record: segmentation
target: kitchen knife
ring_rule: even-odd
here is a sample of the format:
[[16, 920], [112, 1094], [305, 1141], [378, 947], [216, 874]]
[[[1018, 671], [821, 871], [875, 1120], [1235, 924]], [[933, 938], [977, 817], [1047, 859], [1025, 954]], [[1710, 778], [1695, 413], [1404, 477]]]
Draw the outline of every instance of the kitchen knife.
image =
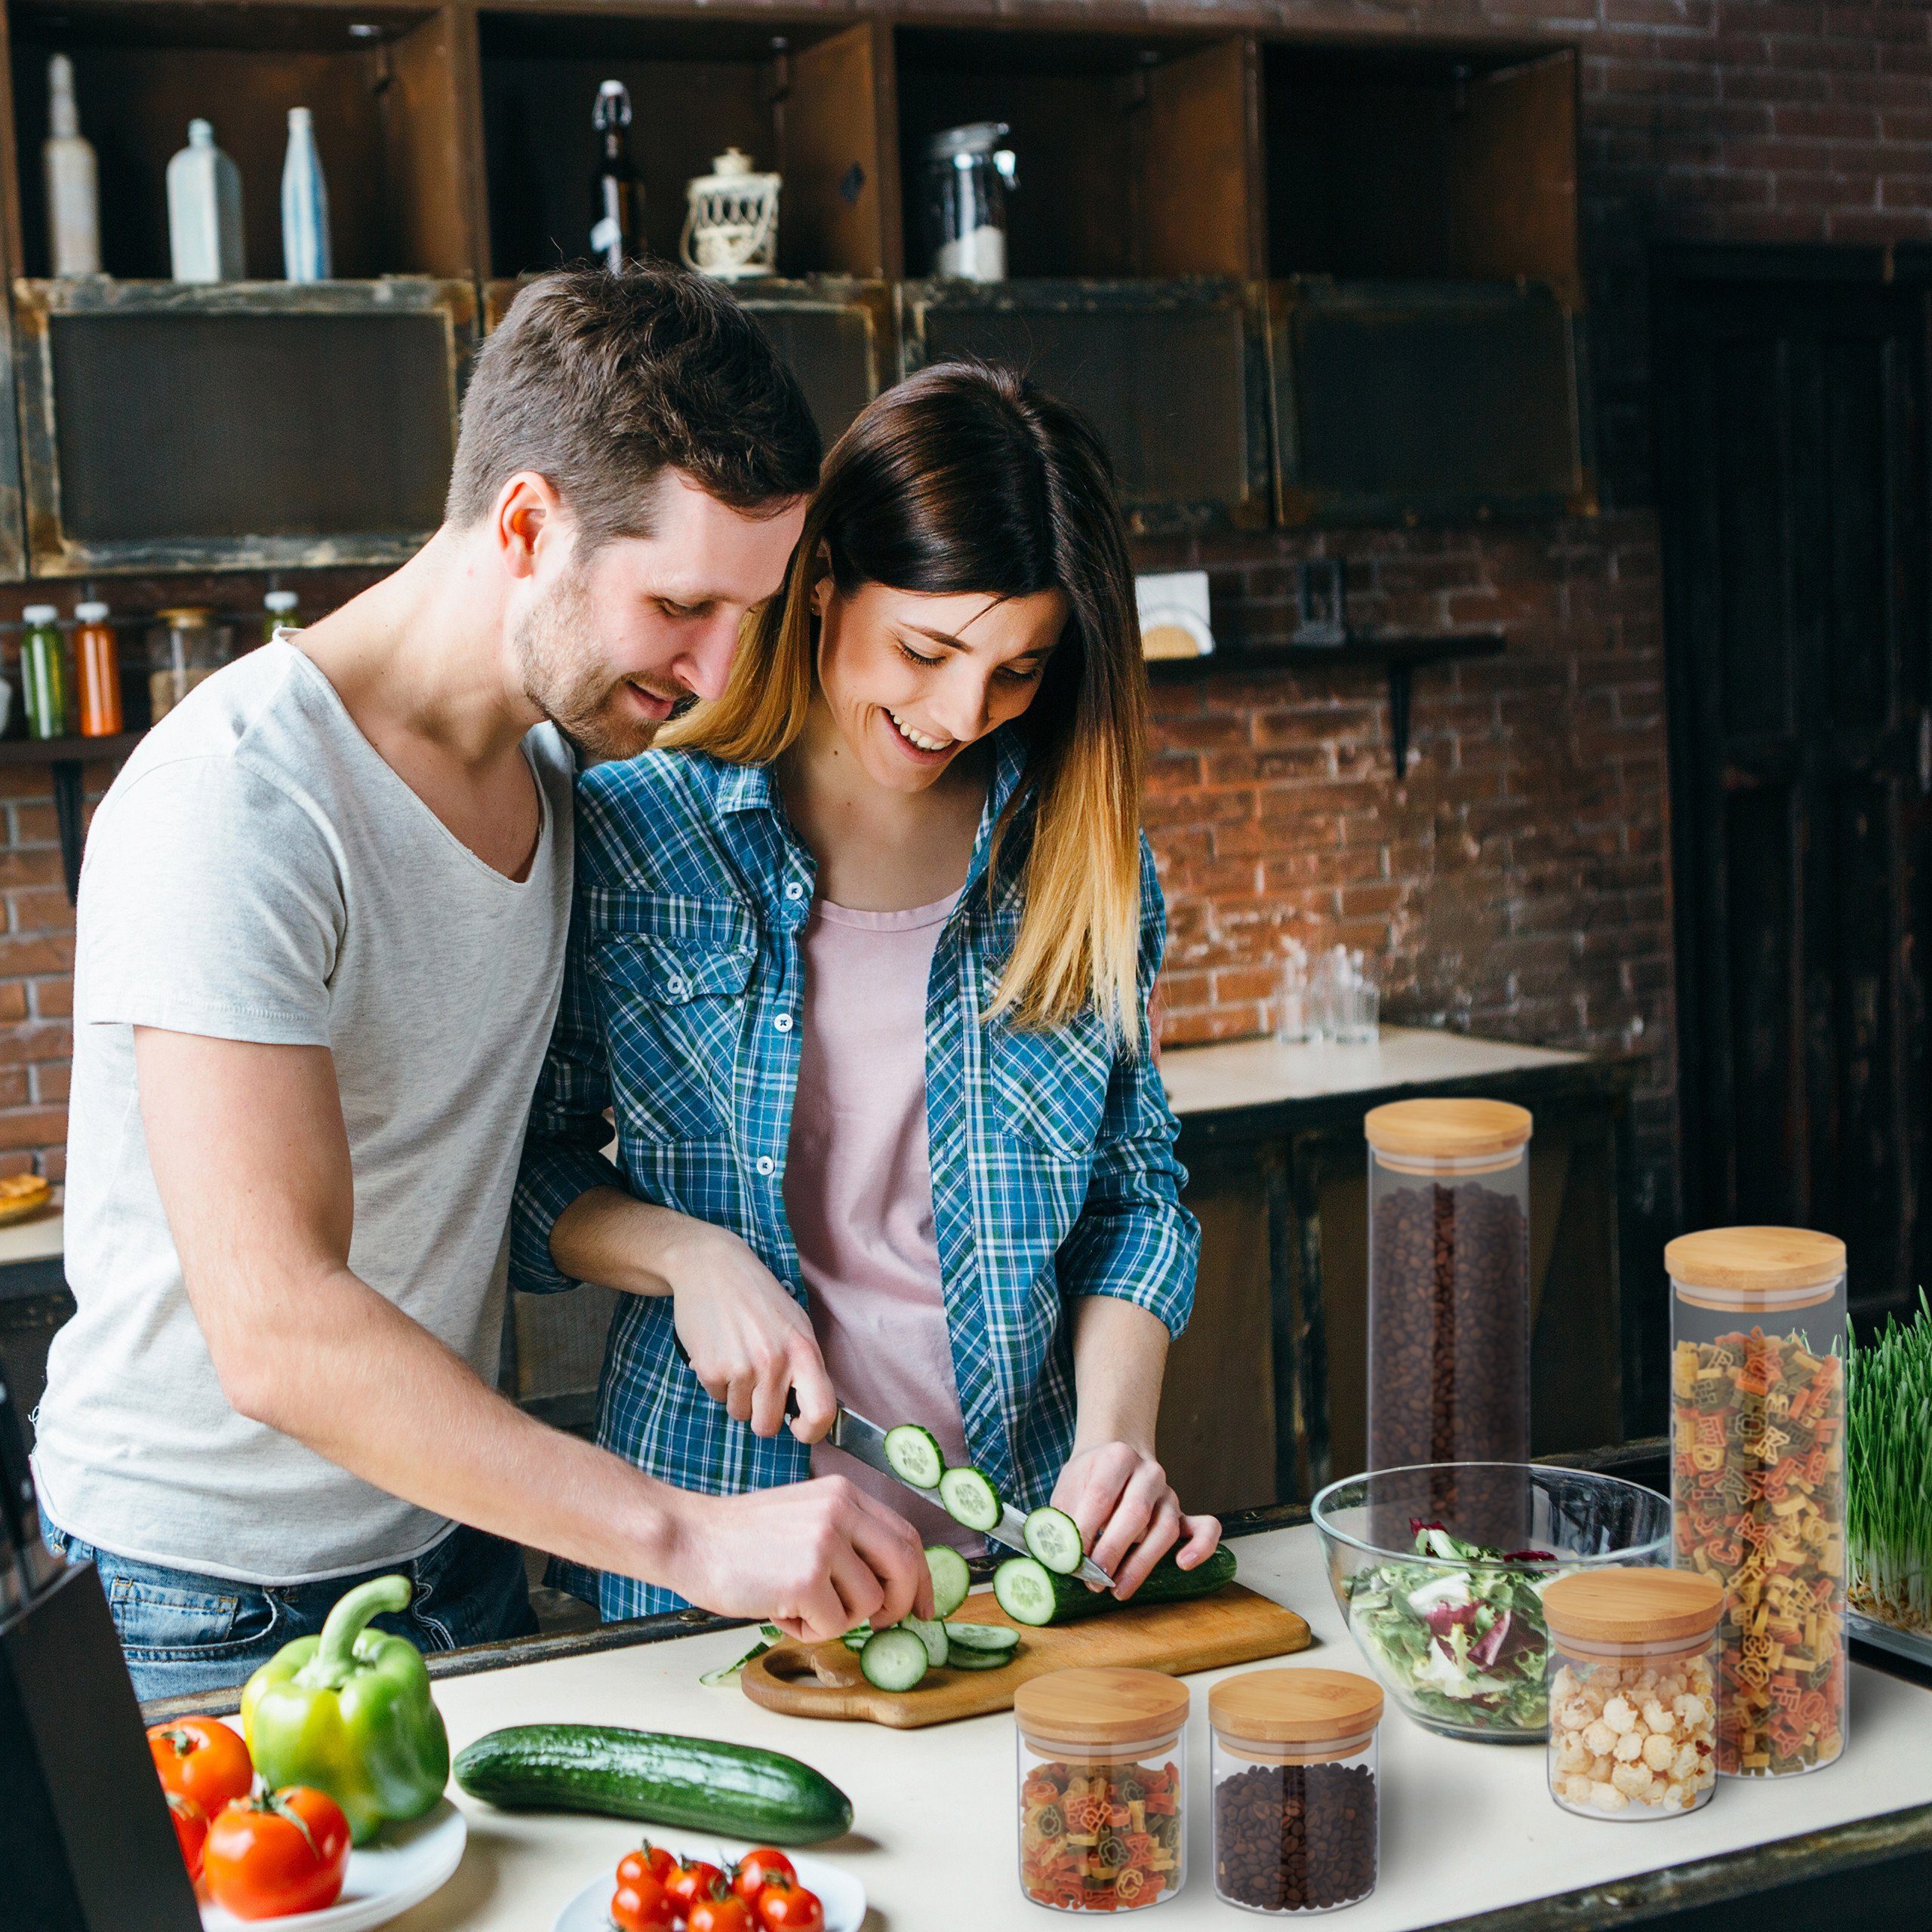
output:
[[[878, 1426], [840, 1404], [826, 1441], [931, 1502], [937, 1494], [906, 1481], [891, 1466], [884, 1449], [884, 1432]], [[1023, 1537], [1024, 1517], [1013, 1505], [1004, 1503], [999, 1523], [984, 1533], [989, 1540], [1024, 1555], [1030, 1555]], [[1088, 1557], [1084, 1557], [1075, 1574], [1081, 1580], [1112, 1589], [1115, 1580]]]

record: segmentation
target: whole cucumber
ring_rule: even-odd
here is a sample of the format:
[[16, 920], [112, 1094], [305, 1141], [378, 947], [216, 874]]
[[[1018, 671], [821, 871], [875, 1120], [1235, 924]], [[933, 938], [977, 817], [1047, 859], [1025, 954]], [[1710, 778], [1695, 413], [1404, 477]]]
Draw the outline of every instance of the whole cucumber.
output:
[[[1235, 1580], [1238, 1564], [1233, 1550], [1224, 1543], [1193, 1570], [1181, 1571], [1170, 1553], [1158, 1561], [1131, 1598], [1124, 1602], [1108, 1592], [1092, 1590], [1075, 1577], [1054, 1574], [1031, 1557], [1014, 1557], [1001, 1565], [995, 1580], [995, 1596], [1017, 1622], [1035, 1625], [1058, 1625], [1140, 1606], [1185, 1602], [1210, 1595]], [[1030, 1581], [1021, 1586], [1027, 1593], [1024, 1601], [1011, 1596], [1001, 1583], [1009, 1573], [1023, 1573]]]
[[555, 1724], [513, 1727], [492, 1732], [462, 1750], [452, 1767], [457, 1783], [467, 1794], [503, 1808], [579, 1810], [782, 1844], [814, 1844], [839, 1837], [851, 1828], [853, 1809], [846, 1795], [820, 1773], [792, 1757], [752, 1746], [612, 1727]]

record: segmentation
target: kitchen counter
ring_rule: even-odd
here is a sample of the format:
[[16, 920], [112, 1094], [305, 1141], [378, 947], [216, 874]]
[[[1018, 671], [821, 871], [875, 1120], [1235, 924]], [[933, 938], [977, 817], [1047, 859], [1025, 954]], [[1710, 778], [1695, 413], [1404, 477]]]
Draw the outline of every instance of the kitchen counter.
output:
[[[1586, 1931], [1657, 1911], [1746, 1896], [1800, 1873], [1827, 1875], [1911, 1852], [1932, 1860], [1932, 1690], [1878, 1671], [1856, 1667], [1848, 1752], [1823, 1774], [1763, 1786], [1722, 1781], [1712, 1804], [1693, 1816], [1626, 1829], [1564, 1814], [1547, 1796], [1543, 1749], [1458, 1743], [1421, 1730], [1391, 1705], [1382, 1727], [1383, 1863], [1375, 1894], [1347, 1912], [1349, 1932], [1448, 1925], [1491, 1932]], [[712, 1630], [672, 1640], [565, 1656], [439, 1681], [437, 1694], [456, 1748], [501, 1724], [574, 1720], [686, 1731], [784, 1750], [813, 1763], [853, 1798], [857, 1832], [828, 1854], [863, 1880], [872, 1904], [866, 1932], [983, 1932], [1051, 1923], [1017, 1889], [1013, 1719], [1005, 1714], [910, 1732], [782, 1718], [755, 1708], [735, 1687], [705, 1690], [697, 1679], [744, 1648], [744, 1632]], [[443, 1892], [397, 1922], [398, 1932], [546, 1932], [561, 1904], [637, 1843], [641, 1827], [581, 1817], [502, 1814], [462, 1798], [472, 1832], [464, 1866]], [[1315, 1531], [1304, 1523], [1239, 1538], [1243, 1580], [1301, 1612], [1315, 1631], [1315, 1646], [1282, 1663], [1366, 1671], [1329, 1595]], [[1197, 1676], [1188, 1746], [1191, 1784], [1186, 1887], [1157, 1919], [1164, 1931], [1244, 1922], [1211, 1888], [1205, 1690], [1224, 1671]], [[1778, 1909], [1780, 1932], [1827, 1921]]]
[[0, 1226], [0, 1296], [5, 1295], [11, 1281], [31, 1278], [37, 1271], [34, 1265], [59, 1261], [63, 1254], [63, 1189], [54, 1188], [50, 1205], [41, 1213], [26, 1220]]

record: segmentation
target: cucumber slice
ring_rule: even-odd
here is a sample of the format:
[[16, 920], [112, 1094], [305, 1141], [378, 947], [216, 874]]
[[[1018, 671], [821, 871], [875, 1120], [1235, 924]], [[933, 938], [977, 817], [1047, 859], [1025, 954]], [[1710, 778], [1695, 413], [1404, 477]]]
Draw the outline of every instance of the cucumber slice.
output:
[[942, 1622], [908, 1617], [900, 1626], [917, 1635], [925, 1646], [929, 1664], [934, 1667], [943, 1666], [947, 1660], [949, 1644], [947, 1634]]
[[971, 1466], [958, 1466], [946, 1469], [938, 1481], [940, 1500], [949, 1514], [964, 1527], [983, 1533], [999, 1524], [1002, 1512], [1001, 1502], [992, 1484], [979, 1469]]
[[949, 1647], [948, 1663], [952, 1669], [974, 1671], [990, 1670], [1004, 1667], [1014, 1660], [1014, 1653], [1011, 1651], [998, 1652], [981, 1650], [955, 1644]]
[[1086, 1552], [1078, 1525], [1067, 1513], [1048, 1505], [1031, 1511], [1025, 1518], [1023, 1534], [1028, 1552], [1049, 1570], [1060, 1575], [1070, 1575], [1078, 1571]]
[[737, 1681], [743, 1666], [771, 1650], [782, 1638], [782, 1633], [772, 1626], [764, 1626], [759, 1640], [734, 1661], [701, 1675], [699, 1681], [702, 1686], [716, 1687]]
[[1002, 1609], [1018, 1623], [1038, 1628], [1051, 1623], [1060, 1602], [1051, 1573], [1032, 1557], [1015, 1557], [1001, 1563], [995, 1571], [993, 1586], [995, 1598]]
[[963, 1604], [970, 1591], [971, 1579], [966, 1561], [958, 1551], [946, 1546], [927, 1546], [924, 1553], [934, 1589], [935, 1618], [943, 1620], [949, 1617]]
[[894, 1693], [912, 1690], [924, 1679], [930, 1667], [930, 1655], [924, 1641], [909, 1629], [897, 1626], [878, 1632], [869, 1639], [860, 1654], [861, 1669], [866, 1680], [877, 1688]]
[[1020, 1642], [1019, 1633], [1010, 1627], [947, 1622], [944, 1626], [950, 1647], [955, 1654], [962, 1649], [1004, 1656], [1016, 1650]]
[[946, 1466], [941, 1447], [930, 1431], [918, 1425], [900, 1424], [886, 1431], [882, 1450], [894, 1473], [916, 1487], [931, 1491], [940, 1483]]

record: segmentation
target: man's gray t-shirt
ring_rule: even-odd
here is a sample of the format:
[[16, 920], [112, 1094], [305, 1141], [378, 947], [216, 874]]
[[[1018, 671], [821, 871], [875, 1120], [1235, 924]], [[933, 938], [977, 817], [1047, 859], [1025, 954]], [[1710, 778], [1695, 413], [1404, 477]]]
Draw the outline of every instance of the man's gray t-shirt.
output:
[[293, 643], [278, 640], [208, 679], [146, 737], [115, 781], [91, 825], [80, 894], [66, 1211], [66, 1267], [78, 1312], [54, 1342], [34, 1460], [48, 1515], [70, 1534], [124, 1556], [254, 1583], [295, 1583], [403, 1561], [429, 1548], [451, 1527], [445, 1519], [383, 1492], [227, 1404], [189, 1300], [149, 1161], [136, 1088], [135, 1025], [238, 1041], [327, 1046], [333, 1053], [353, 1169], [352, 1270], [494, 1383], [505, 1294], [508, 1217], [528, 1108], [558, 1001], [571, 903], [571, 754], [552, 727], [533, 731], [524, 745], [543, 799], [540, 840], [526, 881], [513, 883], [467, 851], [360, 734], [325, 674]]

